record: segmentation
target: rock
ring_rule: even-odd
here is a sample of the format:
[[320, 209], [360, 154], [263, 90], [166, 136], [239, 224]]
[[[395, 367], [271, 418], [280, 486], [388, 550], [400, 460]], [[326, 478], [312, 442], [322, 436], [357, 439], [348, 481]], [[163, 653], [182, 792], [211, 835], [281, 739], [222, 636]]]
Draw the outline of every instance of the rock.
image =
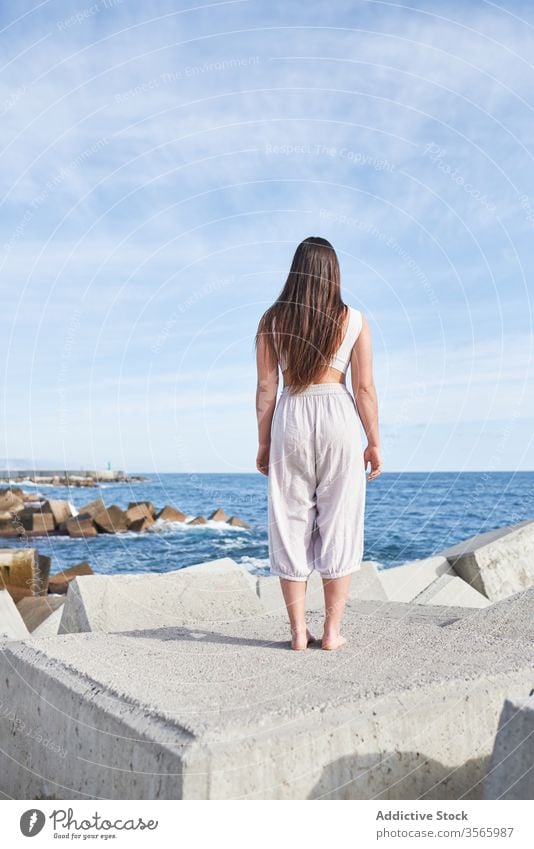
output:
[[9, 593], [5, 590], [0, 590], [0, 640], [14, 640], [25, 639], [29, 633], [22, 617]]
[[157, 519], [172, 522], [184, 522], [187, 518], [186, 514], [175, 508], [171, 506], [165, 506], [157, 515]]
[[533, 801], [534, 792], [534, 694], [511, 698], [506, 699], [501, 713], [493, 750], [484, 784], [484, 800], [500, 800], [504, 799]]
[[410, 602], [438, 578], [443, 574], [456, 575], [447, 559], [443, 556], [432, 556], [428, 558], [408, 562], [399, 566], [379, 570], [378, 574], [385, 591], [388, 601]]
[[64, 531], [71, 537], [76, 538], [95, 537], [98, 533], [92, 516], [88, 513], [81, 513], [59, 526], [60, 530]]
[[413, 599], [416, 604], [423, 604], [453, 606], [464, 606], [470, 608], [483, 608], [492, 604], [487, 597], [478, 592], [461, 578], [456, 575], [443, 574], [433, 582], [422, 592]]
[[45, 595], [47, 591], [50, 568], [50, 557], [39, 555], [36, 549], [9, 548], [0, 550], [0, 574], [3, 586], [11, 593], [11, 588], [16, 588], [32, 595]]
[[156, 510], [154, 506], [151, 502], [147, 501], [141, 501], [137, 502], [130, 502], [128, 505], [127, 515], [132, 510], [139, 507], [143, 509], [142, 513], [138, 515], [133, 515], [133, 519], [141, 518], [145, 515], [150, 515], [154, 520], [156, 517]]
[[55, 524], [58, 525], [67, 521], [73, 516], [70, 503], [65, 500], [48, 500], [43, 503], [42, 512], [45, 513], [52, 513]]
[[207, 524], [207, 519], [203, 516], [196, 516], [196, 517], [188, 521], [187, 524], [192, 525], [203, 525]]
[[[532, 643], [473, 633], [467, 651], [463, 636], [444, 626], [380, 617], [380, 601], [375, 615], [361, 617], [354, 608], [343, 622], [348, 644], [341, 652], [289, 652], [287, 615], [250, 614], [248, 605], [237, 618], [227, 608], [224, 621], [210, 614], [208, 621], [117, 633], [89, 633], [12, 642], [0, 654], [0, 679], [19, 723], [0, 711], [0, 736], [3, 752], [0, 791], [11, 799], [90, 798], [119, 799], [372, 799], [381, 802], [405, 800], [466, 800], [479, 799], [504, 700], [522, 698], [532, 683]], [[112, 612], [114, 597], [122, 610], [142, 593], [109, 586], [105, 611]], [[37, 728], [44, 739], [62, 744], [61, 754], [39, 744], [26, 731]], [[164, 595], [156, 590], [138, 608], [146, 612]], [[323, 613], [310, 613], [309, 626], [319, 633]], [[421, 617], [435, 612], [420, 605], [407, 605]], [[88, 585], [102, 576], [76, 579]], [[81, 733], [73, 734], [73, 717]], [[191, 601], [199, 596], [190, 586]], [[233, 585], [226, 596], [234, 598]]]
[[154, 523], [154, 519], [149, 516], [145, 516], [147, 517], [137, 519], [131, 522], [128, 527], [128, 530], [133, 532], [140, 533], [146, 532]]
[[127, 530], [128, 524], [126, 514], [117, 505], [112, 505], [93, 514], [93, 521], [99, 531], [105, 533], [117, 533]]
[[228, 521], [228, 525], [239, 527], [243, 528], [248, 529], [252, 527], [243, 520], [236, 516], [232, 516]]
[[222, 619], [243, 619], [263, 613], [263, 609], [243, 569], [228, 557], [163, 574], [78, 576], [69, 586], [60, 629], [61, 634], [88, 631], [123, 631], [151, 627], [190, 624], [207, 626]]
[[534, 520], [529, 520], [517, 524], [480, 534], [439, 553], [448, 559], [457, 574], [475, 589], [494, 602], [534, 585]]
[[48, 588], [48, 593], [61, 594], [66, 594], [70, 583], [75, 578], [81, 575], [90, 575], [94, 574], [92, 569], [89, 563], [84, 561], [66, 569], [49, 577]]
[[17, 608], [29, 632], [33, 632], [37, 627], [43, 623], [48, 616], [64, 604], [65, 596], [49, 594], [45, 596], [35, 596], [25, 598], [18, 602]]
[[[362, 562], [361, 569], [353, 574], [349, 594], [349, 599], [362, 599], [382, 601], [386, 601], [386, 595], [380, 581], [379, 574], [376, 563], [372, 561]], [[265, 611], [269, 613], [283, 614], [286, 609], [278, 576], [259, 576], [251, 575], [250, 578], [254, 585], [256, 592]], [[324, 594], [322, 580], [319, 574], [315, 569], [308, 581], [308, 586], [306, 594], [306, 610], [320, 611], [324, 610]]]
[[229, 518], [223, 508], [217, 508], [208, 518], [212, 520], [223, 522], [227, 522]]

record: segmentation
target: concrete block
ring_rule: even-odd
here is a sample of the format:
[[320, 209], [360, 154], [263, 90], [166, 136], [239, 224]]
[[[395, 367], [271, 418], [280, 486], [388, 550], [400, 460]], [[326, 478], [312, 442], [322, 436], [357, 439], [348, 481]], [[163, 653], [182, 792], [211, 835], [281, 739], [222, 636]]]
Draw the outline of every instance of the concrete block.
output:
[[96, 537], [98, 532], [91, 514], [83, 512], [65, 522], [61, 525], [61, 529], [65, 531], [70, 536], [74, 538]]
[[238, 527], [245, 529], [250, 529], [250, 525], [242, 519], [236, 516], [233, 516], [228, 519], [228, 525]]
[[489, 634], [508, 638], [519, 638], [527, 640], [534, 640], [534, 588], [530, 588], [492, 604], [483, 610], [470, 612], [465, 618], [451, 626], [459, 630], [467, 637], [472, 632]]
[[229, 518], [223, 508], [218, 508], [207, 517], [212, 520], [224, 522], [228, 522]]
[[[386, 601], [386, 595], [380, 581], [377, 566], [373, 561], [367, 561], [362, 563], [361, 569], [353, 574], [349, 595], [349, 599], [369, 599]], [[265, 612], [282, 613], [286, 610], [278, 576], [268, 576], [253, 576], [256, 586], [256, 591]], [[318, 572], [314, 570], [308, 581], [308, 586], [306, 596], [306, 610], [324, 610], [324, 597], [322, 580]]]
[[36, 596], [24, 598], [17, 604], [17, 608], [30, 634], [49, 617], [55, 610], [63, 605], [65, 601], [65, 595], [58, 595], [48, 594], [45, 596]]
[[443, 574], [413, 599], [414, 603], [419, 604], [454, 606], [464, 606], [470, 608], [483, 608], [492, 604], [487, 597], [478, 592], [461, 578], [456, 575]]
[[197, 516], [187, 522], [187, 524], [192, 525], [203, 525], [207, 524], [207, 519], [203, 516]]
[[22, 498], [9, 489], [3, 489], [0, 494], [0, 512], [7, 512], [13, 514], [20, 512], [24, 509], [24, 503]]
[[156, 519], [172, 522], [185, 522], [186, 518], [187, 518], [186, 514], [179, 510], [178, 510], [171, 506], [165, 506], [157, 515]]
[[24, 621], [11, 596], [6, 590], [0, 590], [0, 640], [15, 640], [24, 639], [28, 636], [29, 632]]
[[[260, 616], [206, 627], [176, 627], [116, 634], [88, 633], [9, 643], [0, 655], [0, 680], [6, 681], [11, 706], [21, 723], [15, 724], [0, 712], [0, 792], [19, 799], [362, 799], [480, 799], [504, 698], [516, 698], [530, 685], [532, 673], [531, 643], [473, 634], [467, 652], [462, 635], [435, 625], [350, 615], [344, 631], [350, 643], [340, 652], [289, 652], [287, 621], [278, 616]], [[40, 745], [24, 731], [34, 727], [50, 745]], [[311, 613], [310, 624], [315, 630], [323, 617]]]
[[479, 592], [486, 596], [492, 601], [497, 601], [534, 585], [534, 521], [530, 520], [490, 531], [462, 542], [439, 553], [448, 559], [457, 574]]
[[125, 513], [127, 522], [129, 529], [132, 529], [132, 523], [139, 523], [139, 521], [148, 520], [150, 524], [154, 522], [153, 507], [147, 503], [139, 503], [127, 509]]
[[48, 500], [44, 502], [42, 509], [43, 513], [48, 512], [52, 514], [56, 525], [58, 525], [69, 520], [73, 515], [70, 503], [65, 500]]
[[148, 501], [140, 501], [138, 502], [129, 502], [127, 512], [128, 514], [130, 510], [133, 510], [138, 507], [143, 509], [143, 512], [139, 515], [132, 517], [135, 518], [140, 518], [145, 515], [149, 515], [155, 520], [157, 511], [152, 503]]
[[534, 695], [522, 697], [508, 698], [504, 703], [487, 775], [484, 782], [483, 795], [485, 800], [498, 800], [503, 799], [532, 801], [534, 797]]
[[42, 512], [40, 511], [34, 511], [33, 516], [32, 526], [31, 530], [45, 534], [45, 533], [55, 530], [55, 523], [53, 514], [51, 513]]
[[105, 505], [102, 499], [99, 498], [92, 501], [80, 508], [78, 515], [85, 514], [92, 516], [97, 512], [99, 512], [104, 509], [105, 509]]
[[105, 533], [116, 533], [125, 531], [128, 527], [127, 518], [125, 512], [115, 505], [111, 505], [93, 514], [93, 521], [99, 531]]
[[59, 628], [61, 621], [63, 610], [63, 606], [61, 605], [54, 610], [46, 619], [31, 632], [30, 636], [33, 638], [37, 638], [55, 636], [59, 633]]
[[410, 602], [438, 578], [445, 574], [455, 574], [450, 564], [444, 556], [431, 556], [431, 557], [419, 560], [411, 561], [396, 567], [379, 570], [378, 574], [388, 600], [402, 602]]
[[80, 575], [90, 575], [94, 574], [92, 569], [89, 563], [84, 561], [66, 569], [49, 577], [48, 588], [48, 593], [61, 594], [66, 594], [70, 582]]
[[137, 519], [130, 522], [128, 526], [128, 530], [132, 532], [139, 533], [143, 533], [149, 530], [156, 521], [149, 516], [145, 516], [144, 518]]
[[431, 605], [422, 605], [413, 603], [355, 599], [348, 599], [345, 612], [348, 617], [355, 616], [361, 619], [368, 617], [390, 620], [401, 620], [410, 624], [429, 624], [444, 627], [460, 622], [471, 615], [472, 610], [464, 607]]
[[39, 555], [37, 550], [33, 548], [9, 548], [0, 550], [0, 585], [11, 592], [11, 587], [26, 591], [21, 595], [29, 594], [34, 595], [44, 595], [47, 591], [50, 568], [50, 557]]
[[116, 575], [112, 576], [98, 575], [77, 577], [69, 586], [60, 629], [61, 634], [91, 631], [125, 631], [190, 623], [210, 625], [219, 620], [233, 618], [240, 620], [260, 615], [264, 612], [244, 570], [228, 557], [171, 572], [160, 574]]

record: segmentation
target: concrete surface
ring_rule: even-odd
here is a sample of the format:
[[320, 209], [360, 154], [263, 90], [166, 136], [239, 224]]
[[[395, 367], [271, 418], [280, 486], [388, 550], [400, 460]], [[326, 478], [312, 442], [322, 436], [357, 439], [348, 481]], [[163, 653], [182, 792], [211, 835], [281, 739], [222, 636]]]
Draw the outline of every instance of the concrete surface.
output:
[[[378, 574], [377, 564], [371, 560], [362, 563], [361, 569], [353, 574], [349, 597], [351, 598], [387, 601], [386, 594], [381, 584]], [[283, 614], [286, 609], [282, 594], [278, 576], [250, 576], [255, 584], [257, 594], [265, 611]], [[306, 600], [307, 610], [324, 610], [324, 597], [321, 576], [315, 569], [308, 581]]]
[[410, 624], [430, 624], [444, 627], [459, 622], [466, 617], [470, 616], [474, 611], [464, 607], [424, 605], [412, 603], [349, 599], [346, 606], [346, 612], [349, 617], [353, 615], [361, 619], [368, 617], [390, 620], [400, 619]]
[[468, 612], [466, 616], [451, 626], [467, 634], [474, 631], [487, 633], [512, 639], [516, 637], [528, 640], [534, 640], [534, 588], [530, 588], [491, 605], [484, 610]]
[[470, 608], [484, 608], [491, 605], [489, 599], [476, 590], [460, 577], [450, 574], [443, 574], [412, 599], [417, 604], [426, 604], [450, 606], [464, 606]]
[[71, 633], [91, 631], [122, 631], [193, 623], [211, 625], [219, 620], [228, 619], [243, 620], [263, 614], [263, 609], [245, 570], [228, 557], [167, 573], [106, 576], [102, 575], [78, 576], [69, 585], [59, 633]]
[[0, 590], [0, 640], [18, 640], [23, 639], [29, 635], [28, 629], [10, 594], [5, 590]]
[[442, 556], [433, 556], [428, 558], [408, 562], [396, 567], [378, 570], [378, 575], [388, 600], [400, 602], [410, 602], [419, 594], [443, 574], [455, 574], [448, 560]]
[[475, 589], [493, 601], [497, 601], [534, 585], [534, 521], [530, 520], [493, 530], [471, 538], [439, 553], [447, 558], [453, 567], [455, 572]]
[[484, 799], [489, 800], [505, 799], [534, 801], [534, 694], [523, 698], [507, 698], [500, 717], [498, 729], [487, 776], [484, 783]]
[[[24, 728], [37, 730], [48, 743], [39, 745], [0, 713], [0, 737], [5, 754], [0, 755], [0, 791], [16, 798], [217, 799], [442, 799], [479, 798], [504, 699], [520, 697], [531, 683], [534, 669], [531, 642], [472, 632], [466, 652], [465, 634], [450, 627], [379, 617], [379, 602], [370, 616], [357, 615], [357, 601], [348, 605], [345, 628], [349, 645], [333, 653], [314, 648], [304, 652], [290, 652], [286, 617], [265, 615], [216, 625], [166, 628], [118, 634], [86, 633], [9, 643], [0, 657], [0, 679], [6, 682], [10, 706]], [[314, 612], [308, 616], [310, 626], [319, 631], [322, 615]]]

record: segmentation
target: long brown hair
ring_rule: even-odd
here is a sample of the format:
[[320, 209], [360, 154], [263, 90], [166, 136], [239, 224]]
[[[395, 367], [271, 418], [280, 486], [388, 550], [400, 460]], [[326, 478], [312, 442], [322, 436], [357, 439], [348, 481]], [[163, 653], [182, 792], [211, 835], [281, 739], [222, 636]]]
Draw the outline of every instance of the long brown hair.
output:
[[312, 236], [305, 239], [296, 248], [288, 276], [281, 292], [274, 304], [266, 310], [260, 320], [255, 338], [256, 349], [260, 336], [264, 335], [265, 342], [274, 359], [282, 355], [287, 363], [287, 370], [284, 374], [290, 392], [300, 391], [322, 375], [342, 341], [348, 309], [342, 300], [340, 290], [340, 272], [338, 259], [332, 244], [324, 238]]

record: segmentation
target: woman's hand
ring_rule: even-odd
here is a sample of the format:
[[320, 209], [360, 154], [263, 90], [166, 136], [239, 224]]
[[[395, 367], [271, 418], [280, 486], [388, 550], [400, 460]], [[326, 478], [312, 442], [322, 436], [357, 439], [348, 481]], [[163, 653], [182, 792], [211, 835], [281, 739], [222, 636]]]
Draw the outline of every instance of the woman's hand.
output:
[[256, 461], [256, 467], [258, 471], [267, 476], [269, 472], [269, 464], [270, 444], [265, 445], [259, 445]]
[[371, 471], [367, 478], [368, 482], [369, 481], [380, 475], [382, 467], [380, 453], [380, 449], [377, 447], [368, 445], [364, 451], [364, 466], [366, 470], [369, 463], [371, 467]]

